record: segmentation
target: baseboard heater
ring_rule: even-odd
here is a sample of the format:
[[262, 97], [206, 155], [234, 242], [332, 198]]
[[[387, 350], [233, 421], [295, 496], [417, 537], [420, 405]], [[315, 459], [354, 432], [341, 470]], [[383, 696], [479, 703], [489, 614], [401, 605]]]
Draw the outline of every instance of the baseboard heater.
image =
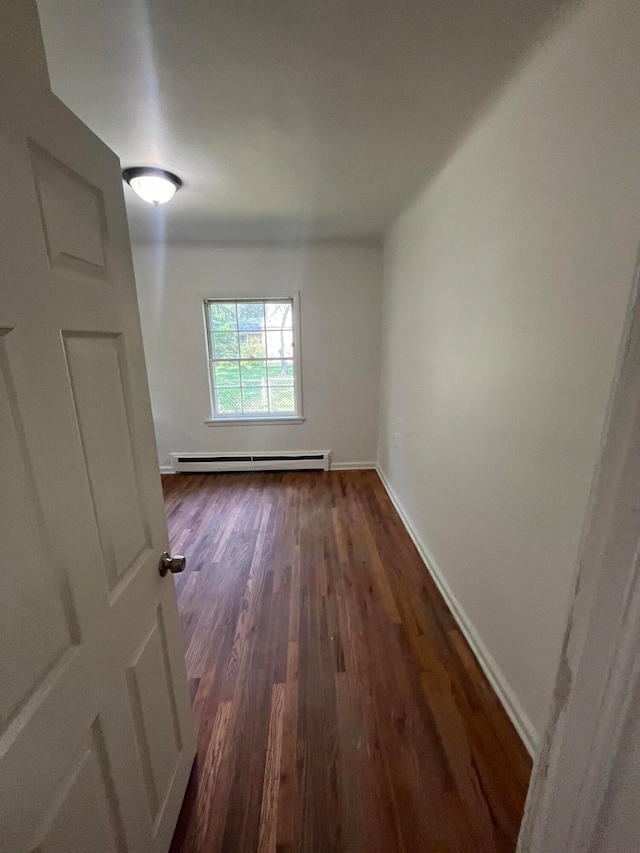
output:
[[228, 453], [170, 453], [173, 470], [177, 473], [195, 473], [233, 471], [305, 470], [330, 470], [330, 451], [286, 451], [284, 452]]

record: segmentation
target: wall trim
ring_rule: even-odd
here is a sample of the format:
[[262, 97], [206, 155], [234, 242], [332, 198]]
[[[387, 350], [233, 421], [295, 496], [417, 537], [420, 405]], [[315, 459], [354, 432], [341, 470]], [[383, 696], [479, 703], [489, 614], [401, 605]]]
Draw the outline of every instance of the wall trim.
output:
[[483, 642], [477, 630], [463, 609], [433, 557], [422, 541], [380, 465], [376, 464], [376, 471], [392, 503], [404, 525], [426, 567], [437, 586], [454, 618], [470, 646], [487, 679], [493, 688], [531, 757], [535, 756], [539, 742], [539, 735], [521, 705], [507, 680]]
[[[373, 462], [340, 462], [336, 463], [331, 463], [330, 470], [377, 470], [377, 463]], [[160, 465], [160, 474], [174, 474], [176, 473], [171, 465]]]
[[377, 463], [364, 461], [365, 462], [331, 462], [330, 470], [377, 470]]

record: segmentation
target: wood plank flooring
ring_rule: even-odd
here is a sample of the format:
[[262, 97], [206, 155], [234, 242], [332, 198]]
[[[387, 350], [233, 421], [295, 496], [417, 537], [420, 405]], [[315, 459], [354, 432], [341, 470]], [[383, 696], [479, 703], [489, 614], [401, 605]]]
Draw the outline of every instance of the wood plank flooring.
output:
[[172, 853], [290, 853], [297, 851], [360, 853], [514, 852], [531, 766], [531, 761], [431, 579], [374, 471], [165, 476], [163, 482], [173, 551], [187, 555], [187, 569], [176, 581], [198, 736], [198, 754], [172, 846]]

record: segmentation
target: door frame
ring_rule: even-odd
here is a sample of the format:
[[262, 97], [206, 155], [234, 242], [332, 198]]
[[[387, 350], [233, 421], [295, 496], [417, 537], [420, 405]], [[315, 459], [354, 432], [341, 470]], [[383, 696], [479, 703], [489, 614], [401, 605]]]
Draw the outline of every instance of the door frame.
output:
[[579, 853], [592, 849], [634, 693], [640, 688], [640, 439], [640, 258], [639, 254], [617, 361], [579, 551], [572, 596], [547, 728], [536, 757], [517, 849], [518, 853]]

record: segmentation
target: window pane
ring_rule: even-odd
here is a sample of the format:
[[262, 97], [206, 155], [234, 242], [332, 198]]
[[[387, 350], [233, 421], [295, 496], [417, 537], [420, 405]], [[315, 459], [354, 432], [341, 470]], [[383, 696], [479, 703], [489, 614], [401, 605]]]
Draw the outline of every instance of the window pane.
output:
[[209, 307], [210, 311], [210, 319], [212, 331], [236, 330], [236, 308], [235, 303], [210, 303]]
[[230, 414], [235, 413], [242, 414], [242, 397], [240, 388], [224, 388], [216, 391], [217, 406], [219, 413]]
[[214, 376], [215, 384], [218, 389], [225, 387], [232, 386], [236, 387], [240, 385], [240, 370], [237, 362], [222, 361], [224, 362], [214, 362]]
[[263, 361], [240, 361], [240, 370], [242, 379], [241, 383], [243, 387], [254, 386], [259, 386], [266, 385], [266, 363]]
[[243, 400], [245, 412], [267, 412], [268, 408], [267, 391], [266, 387], [258, 388], [253, 387], [251, 388], [243, 388]]
[[266, 323], [267, 329], [292, 329], [292, 304], [288, 302], [286, 303], [265, 303]]
[[294, 415], [297, 410], [293, 328], [293, 302], [286, 300], [276, 302], [255, 300], [250, 302], [238, 302], [228, 300], [207, 302], [206, 308], [210, 334], [210, 363], [214, 409], [214, 417], [243, 418]]
[[270, 405], [271, 411], [290, 412], [295, 411], [294, 385], [282, 386], [274, 387], [270, 386], [269, 391]]
[[268, 381], [270, 386], [274, 386], [286, 384], [287, 385], [293, 383], [293, 361], [284, 359], [276, 361], [272, 360], [267, 362]]
[[264, 303], [237, 303], [238, 327], [241, 330], [260, 330], [264, 329]]
[[240, 353], [243, 358], [264, 358], [266, 354], [265, 349], [265, 338], [263, 332], [250, 332], [246, 333], [242, 332], [239, 334], [240, 344]]
[[214, 332], [212, 336], [213, 338], [214, 357], [218, 359], [223, 359], [238, 358], [240, 354], [238, 347], [238, 335], [234, 332]]
[[266, 333], [267, 343], [267, 358], [293, 358], [293, 335], [292, 331], [271, 331]]

